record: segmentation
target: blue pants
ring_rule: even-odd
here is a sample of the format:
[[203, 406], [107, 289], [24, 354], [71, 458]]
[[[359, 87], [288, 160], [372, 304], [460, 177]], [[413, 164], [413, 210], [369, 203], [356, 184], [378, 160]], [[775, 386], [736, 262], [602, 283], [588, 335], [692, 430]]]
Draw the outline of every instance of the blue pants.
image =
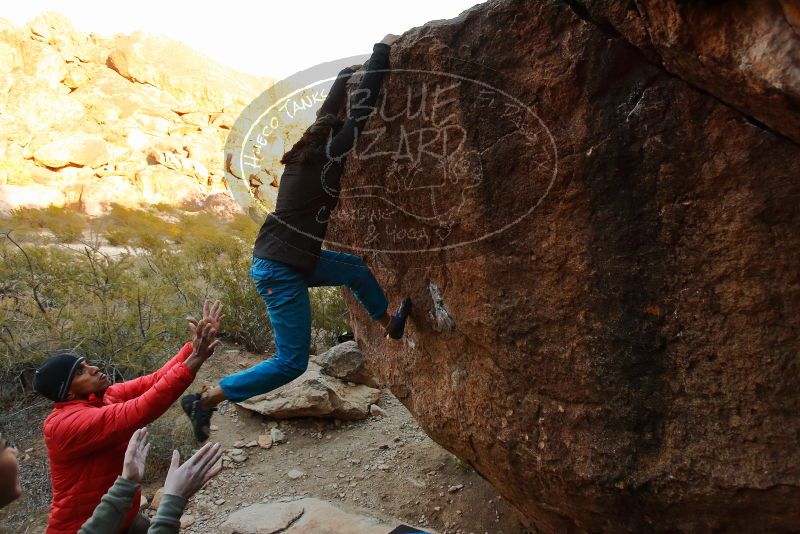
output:
[[275, 389], [293, 380], [305, 372], [308, 362], [311, 334], [311, 312], [308, 288], [322, 286], [347, 286], [373, 319], [378, 319], [387, 312], [388, 302], [379, 284], [363, 261], [357, 256], [323, 249], [318, 264], [312, 273], [305, 275], [288, 265], [267, 259], [255, 258], [249, 273], [266, 304], [274, 334], [276, 352], [273, 357], [255, 366], [224, 378], [219, 382], [226, 398], [232, 401], [240, 401]]

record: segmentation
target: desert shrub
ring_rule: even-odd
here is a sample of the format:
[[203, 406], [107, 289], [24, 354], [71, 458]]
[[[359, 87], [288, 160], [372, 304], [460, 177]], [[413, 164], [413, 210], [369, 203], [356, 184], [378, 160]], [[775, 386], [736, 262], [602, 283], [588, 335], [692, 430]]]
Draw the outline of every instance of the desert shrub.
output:
[[112, 246], [123, 246], [149, 248], [164, 246], [166, 242], [175, 239], [179, 231], [175, 224], [153, 210], [145, 210], [129, 208], [115, 204], [108, 213], [93, 221], [93, 229]]
[[0, 296], [3, 312], [0, 318], [0, 367], [21, 377], [36, 366], [44, 356], [57, 350], [72, 350], [80, 352], [113, 376], [130, 378], [151, 370], [167, 357], [187, 336], [187, 327], [181, 316], [188, 310], [167, 288], [165, 282], [142, 268], [137, 258], [127, 254], [113, 257], [105, 254], [97, 243], [87, 243], [80, 249], [24, 244], [13, 241], [13, 235], [6, 235], [0, 246]]
[[249, 350], [255, 352], [266, 352], [272, 344], [273, 336], [264, 304], [248, 274], [251, 262], [249, 255], [251, 246], [246, 245], [247, 254], [225, 255], [214, 262], [205, 266], [203, 274], [214, 286], [216, 296], [227, 304], [226, 313], [225, 333], [229, 340], [243, 345]]
[[184, 215], [179, 217], [175, 232], [176, 246], [146, 246], [147, 259], [152, 268], [156, 270], [176, 288], [180, 288], [181, 295], [187, 304], [201, 305], [204, 298], [213, 298], [221, 300], [225, 306], [224, 336], [227, 340], [241, 344], [252, 352], [266, 352], [271, 345], [273, 337], [264, 306], [248, 275], [251, 263], [252, 243], [254, 238], [253, 223], [246, 225], [240, 220], [222, 223], [204, 215]]
[[237, 215], [231, 220], [227, 222], [227, 226], [231, 234], [236, 235], [251, 245], [257, 236], [259, 228], [251, 218], [242, 214]]
[[[76, 247], [49, 246], [45, 237], [39, 236], [26, 242], [18, 240], [12, 231], [0, 240], [0, 360], [0, 368], [22, 379], [48, 354], [56, 350], [76, 350], [117, 377], [131, 378], [154, 369], [189, 337], [184, 317], [199, 310], [205, 297], [221, 297], [231, 309], [250, 308], [255, 320], [258, 309], [240, 300], [248, 296], [246, 291], [235, 287], [236, 271], [244, 271], [244, 248], [226, 247], [227, 261], [220, 261], [220, 254], [210, 252], [208, 247], [193, 247], [204, 252], [187, 254], [169, 250], [164, 239], [139, 239], [148, 235], [170, 235], [158, 227], [158, 219], [115, 209], [113, 218], [126, 221], [116, 229], [127, 232], [125, 243], [145, 246], [145, 253], [110, 255], [104, 251], [100, 240], [86, 241]], [[227, 321], [234, 332], [255, 332], [256, 346], [260, 327], [263, 347], [268, 346], [271, 337], [263, 322], [256, 321], [257, 328], [235, 323], [248, 315], [243, 310]], [[25, 213], [25, 222], [49, 221], [51, 213], [35, 214]], [[208, 280], [202, 280], [204, 271], [213, 276]]]
[[80, 240], [88, 225], [85, 217], [70, 207], [56, 206], [50, 206], [42, 209], [20, 208], [14, 211], [12, 217], [18, 230], [48, 230], [59, 242], [68, 243]]
[[[189, 338], [186, 315], [198, 315], [205, 298], [222, 300], [226, 315], [219, 337], [240, 344], [252, 352], [270, 352], [273, 338], [266, 309], [247, 273], [251, 265], [252, 243], [259, 228], [244, 215], [225, 222], [207, 214], [161, 213], [156, 210], [133, 210], [116, 206], [104, 217], [89, 221], [57, 209], [25, 211], [0, 224], [0, 381], [25, 386], [33, 370], [46, 355], [57, 350], [76, 350], [117, 378], [129, 379], [156, 369]], [[313, 288], [311, 294], [314, 346], [325, 348], [335, 343], [336, 336], [348, 328], [348, 311], [339, 288]], [[58, 221], [72, 221], [81, 232], [80, 242], [54, 243], [45, 234], [20, 231], [34, 226], [52, 232]], [[107, 244], [128, 247], [126, 254], [107, 248]]]
[[349, 329], [349, 317], [348, 310], [340, 289], [335, 287], [319, 287], [310, 289], [310, 298], [312, 310], [312, 344], [318, 352], [335, 345], [337, 336]]

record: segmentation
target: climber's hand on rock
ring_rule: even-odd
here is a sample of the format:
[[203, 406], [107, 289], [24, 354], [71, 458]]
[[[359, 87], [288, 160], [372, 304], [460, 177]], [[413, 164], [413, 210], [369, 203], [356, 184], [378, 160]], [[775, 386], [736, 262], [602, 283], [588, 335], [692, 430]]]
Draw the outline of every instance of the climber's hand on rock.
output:
[[398, 40], [400, 36], [399, 35], [391, 34], [387, 34], [380, 43], [386, 44], [390, 46], [396, 41]]
[[220, 461], [223, 453], [219, 443], [212, 443], [208, 442], [183, 465], [179, 465], [180, 461], [180, 453], [174, 449], [170, 467], [164, 485], [164, 494], [175, 495], [188, 499], [193, 495], [211, 478], [220, 472], [222, 465]]

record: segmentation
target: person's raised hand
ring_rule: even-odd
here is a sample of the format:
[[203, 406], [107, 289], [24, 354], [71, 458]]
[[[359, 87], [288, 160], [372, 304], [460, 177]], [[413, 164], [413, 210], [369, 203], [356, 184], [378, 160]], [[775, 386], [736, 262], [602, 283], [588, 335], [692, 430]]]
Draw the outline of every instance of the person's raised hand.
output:
[[180, 456], [177, 450], [173, 451], [172, 461], [164, 485], [164, 494], [175, 495], [188, 499], [201, 488], [211, 478], [220, 472], [221, 466], [222, 449], [219, 443], [212, 443], [207, 443], [182, 465], [180, 465]]
[[[209, 300], [205, 300], [203, 306], [202, 315], [202, 319], [205, 320], [211, 324], [217, 332], [219, 331], [222, 319], [225, 317], [222, 313], [222, 303], [218, 300], [213, 302]], [[198, 324], [198, 320], [191, 316], [187, 316], [187, 321], [196, 327]]]
[[211, 356], [216, 348], [221, 342], [216, 339], [216, 330], [209, 319], [204, 318], [195, 324], [190, 322], [189, 326], [192, 338], [193, 355], [197, 356], [202, 362]]
[[400, 36], [392, 34], [388, 34], [382, 39], [381, 43], [386, 44], [390, 46], [396, 41], [398, 40]]
[[202, 319], [198, 322], [194, 323], [190, 321], [189, 326], [191, 334], [192, 353], [184, 360], [184, 365], [192, 372], [196, 374], [204, 363], [213, 353], [216, 348], [220, 343], [216, 338], [216, 331], [210, 323], [208, 319]]
[[148, 434], [147, 427], [136, 430], [130, 440], [125, 454], [122, 473], [121, 477], [137, 483], [141, 482], [144, 473], [146, 458], [151, 445], [147, 442]]

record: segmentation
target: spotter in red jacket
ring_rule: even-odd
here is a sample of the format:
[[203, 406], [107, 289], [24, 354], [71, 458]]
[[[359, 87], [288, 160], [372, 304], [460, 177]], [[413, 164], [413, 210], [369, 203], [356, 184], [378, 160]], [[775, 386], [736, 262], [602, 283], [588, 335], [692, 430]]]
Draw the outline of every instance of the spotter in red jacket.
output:
[[[133, 380], [109, 386], [100, 396], [92, 395], [88, 398], [55, 403], [54, 408], [45, 421], [43, 430], [50, 463], [53, 497], [46, 534], [74, 534], [91, 515], [103, 496], [121, 472], [128, 442], [135, 431], [160, 417], [192, 382], [195, 376], [183, 363], [192, 352], [192, 343], [186, 343], [176, 355], [155, 373]], [[125, 532], [138, 512], [140, 497], [138, 491], [131, 509], [126, 515], [121, 532]]]

